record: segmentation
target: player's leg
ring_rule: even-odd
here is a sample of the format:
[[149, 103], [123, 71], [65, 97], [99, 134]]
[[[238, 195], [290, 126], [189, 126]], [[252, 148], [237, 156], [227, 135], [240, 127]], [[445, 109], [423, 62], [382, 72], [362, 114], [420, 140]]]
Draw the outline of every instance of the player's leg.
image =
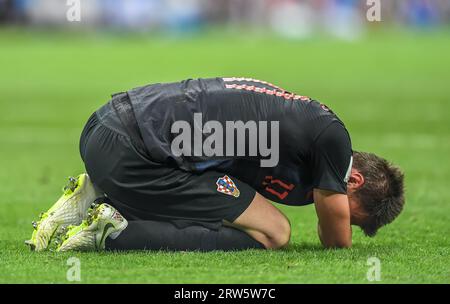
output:
[[[127, 229], [123, 231], [117, 239], [106, 241], [106, 248], [112, 250], [136, 250], [140, 249], [155, 250], [163, 249], [174, 250], [199, 250], [203, 251], [256, 249], [273, 248], [277, 247], [272, 243], [262, 243], [240, 228], [224, 226], [223, 219], [232, 222], [246, 210], [255, 198], [255, 192], [251, 187], [235, 178], [226, 176], [222, 173], [207, 171], [200, 174], [193, 174], [161, 166], [153, 165], [147, 172], [119, 178], [122, 186], [105, 182], [102, 186], [114, 205], [126, 218], [131, 220]], [[218, 188], [217, 182], [225, 177], [236, 192], [230, 193]], [[122, 174], [133, 170], [123, 168]], [[144, 170], [144, 163], [139, 170]]]
[[219, 226], [217, 230], [199, 225], [192, 225], [185, 227], [178, 227], [171, 222], [146, 220], [130, 221], [127, 229], [116, 239], [107, 239], [106, 248], [112, 250], [157, 250], [161, 249], [174, 250], [200, 250], [204, 251], [217, 250], [234, 250], [270, 248], [275, 249], [283, 247], [288, 244], [290, 236], [290, 226], [286, 217], [276, 208], [260, 195], [256, 194], [249, 207], [232, 223], [226, 221], [226, 226]]
[[[200, 175], [191, 175], [187, 173], [170, 172], [166, 170], [164, 176], [170, 181], [172, 176], [180, 181], [175, 191], [167, 190], [163, 192], [147, 190], [148, 195], [142, 198], [127, 191], [115, 192], [114, 187], [108, 186], [104, 191], [114, 194], [113, 203], [129, 219], [144, 219], [140, 221], [130, 221], [129, 227], [115, 240], [108, 240], [106, 244], [108, 249], [126, 250], [145, 249], [196, 250], [236, 250], [252, 248], [268, 248], [275, 249], [285, 247], [289, 241], [290, 233], [290, 226], [288, 220], [281, 212], [249, 186], [235, 178], [226, 176], [234, 188], [239, 190], [237, 195], [224, 194], [221, 189], [217, 189], [217, 182], [224, 178], [223, 174], [212, 171], [205, 172]], [[213, 229], [207, 227], [212, 223], [222, 222], [224, 219], [229, 227], [223, 226]], [[173, 225], [181, 221], [189, 223], [182, 228]], [[158, 215], [160, 220], [150, 220], [149, 214]], [[124, 195], [120, 201], [116, 201], [119, 195]], [[167, 215], [167, 220], [162, 219]]]
[[290, 224], [286, 216], [257, 192], [254, 198], [248, 208], [233, 222], [227, 224], [242, 230], [249, 234], [251, 237], [260, 242], [267, 248], [276, 249], [284, 247], [289, 243], [291, 231]]
[[265, 249], [264, 245], [254, 239], [244, 231], [231, 227], [221, 226], [215, 229], [195, 224], [185, 227], [179, 227], [171, 222], [161, 221], [140, 220], [138, 221], [128, 221], [128, 227], [115, 239], [106, 239], [106, 250], [162, 250], [185, 251], [197, 250], [202, 251], [211, 251], [215, 250], [230, 251], [250, 249]]

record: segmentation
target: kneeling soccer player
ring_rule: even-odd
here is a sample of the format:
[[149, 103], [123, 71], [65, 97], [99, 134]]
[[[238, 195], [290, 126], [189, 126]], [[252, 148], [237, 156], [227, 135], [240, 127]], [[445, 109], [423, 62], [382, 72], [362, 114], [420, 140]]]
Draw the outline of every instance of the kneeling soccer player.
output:
[[279, 249], [289, 244], [291, 230], [289, 221], [270, 201], [282, 204], [300, 206], [314, 203], [318, 218], [318, 235], [324, 247], [350, 247], [352, 243], [351, 225], [357, 225], [369, 236], [374, 236], [379, 228], [393, 221], [400, 213], [404, 204], [403, 175], [399, 169], [385, 160], [370, 153], [352, 151], [350, 137], [342, 121], [326, 106], [307, 97], [288, 92], [270, 83], [249, 78], [212, 78], [148, 85], [117, 94], [90, 117], [81, 135], [80, 150], [87, 173], [71, 179], [59, 201], [35, 223], [32, 238], [27, 243], [36, 251], [52, 248], [55, 243], [57, 251], [80, 250], [236, 250], [255, 248]]

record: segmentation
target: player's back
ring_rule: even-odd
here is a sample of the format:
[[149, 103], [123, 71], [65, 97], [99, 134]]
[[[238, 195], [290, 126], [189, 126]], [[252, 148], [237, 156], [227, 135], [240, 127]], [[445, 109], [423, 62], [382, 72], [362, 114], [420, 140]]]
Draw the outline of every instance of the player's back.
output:
[[129, 94], [144, 142], [152, 159], [159, 162], [174, 162], [181, 168], [187, 170], [204, 170], [213, 166], [220, 166], [235, 160], [260, 160], [268, 157], [267, 150], [279, 146], [277, 158], [277, 163], [307, 158], [310, 151], [311, 144], [324, 128], [332, 122], [339, 120], [327, 107], [307, 97], [288, 92], [272, 84], [263, 81], [245, 78], [211, 78], [207, 79], [186, 80], [179, 82], [154, 84], [130, 90]]

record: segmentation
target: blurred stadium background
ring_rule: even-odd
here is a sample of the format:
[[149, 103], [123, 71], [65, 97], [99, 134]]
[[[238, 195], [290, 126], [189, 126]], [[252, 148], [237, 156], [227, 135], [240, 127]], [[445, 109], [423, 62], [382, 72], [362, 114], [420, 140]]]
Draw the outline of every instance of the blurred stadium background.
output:
[[365, 0], [81, 0], [81, 22], [68, 22], [66, 16], [69, 7], [64, 0], [0, 0], [0, 283], [20, 282], [35, 283], [66, 282], [67, 258], [71, 256], [51, 253], [33, 254], [22, 243], [32, 232], [31, 221], [54, 202], [66, 176], [79, 174], [84, 169], [78, 153], [78, 139], [83, 126], [90, 114], [108, 100], [110, 94], [148, 83], [200, 77], [250, 77], [269, 81], [294, 92], [316, 98], [329, 106], [342, 118], [350, 132], [355, 149], [375, 152], [399, 164], [406, 171], [407, 205], [399, 220], [384, 228], [375, 239], [365, 238], [358, 229], [354, 229], [354, 248], [346, 251], [323, 251], [319, 245], [316, 232], [316, 218], [313, 206], [299, 208], [279, 206], [290, 218], [292, 225], [292, 246], [281, 252], [197, 253], [130, 253], [126, 254], [94, 253], [76, 254], [82, 262], [82, 282], [213, 283], [366, 283], [367, 257], [376, 256], [382, 261], [382, 283], [450, 283], [450, 214], [448, 182], [450, 178], [450, 103], [450, 0], [381, 0], [381, 22], [369, 22], [366, 17], [369, 6]]
[[368, 30], [382, 26], [393, 27], [435, 28], [442, 25], [448, 25], [450, 21], [450, 0], [410, 0], [382, 1], [381, 9], [382, 23], [372, 24], [365, 22], [368, 5], [366, 1], [354, 0], [192, 0], [81, 0], [82, 22], [68, 23], [66, 18], [67, 2], [59, 0], [0, 0], [0, 22], [4, 24], [17, 24], [31, 26], [64, 26], [111, 29], [148, 32], [161, 30], [181, 33], [190, 32], [200, 32], [212, 26], [218, 26], [236, 28], [243, 27], [254, 30], [268, 30], [286, 37], [300, 39], [309, 37], [319, 32], [326, 33], [345, 39], [357, 38]]

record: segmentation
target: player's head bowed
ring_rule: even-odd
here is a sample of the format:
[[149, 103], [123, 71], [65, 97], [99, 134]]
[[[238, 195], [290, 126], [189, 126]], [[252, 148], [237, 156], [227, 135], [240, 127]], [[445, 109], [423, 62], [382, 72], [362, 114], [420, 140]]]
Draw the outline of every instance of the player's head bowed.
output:
[[353, 166], [352, 173], [349, 180], [348, 187], [349, 196], [353, 202], [358, 202], [355, 204], [351, 203], [352, 209], [357, 211], [352, 212], [360, 215], [357, 223], [362, 229], [367, 236], [375, 236], [379, 228], [392, 222], [401, 212], [405, 203], [404, 190], [404, 174], [399, 168], [386, 160], [371, 153], [353, 151]]

